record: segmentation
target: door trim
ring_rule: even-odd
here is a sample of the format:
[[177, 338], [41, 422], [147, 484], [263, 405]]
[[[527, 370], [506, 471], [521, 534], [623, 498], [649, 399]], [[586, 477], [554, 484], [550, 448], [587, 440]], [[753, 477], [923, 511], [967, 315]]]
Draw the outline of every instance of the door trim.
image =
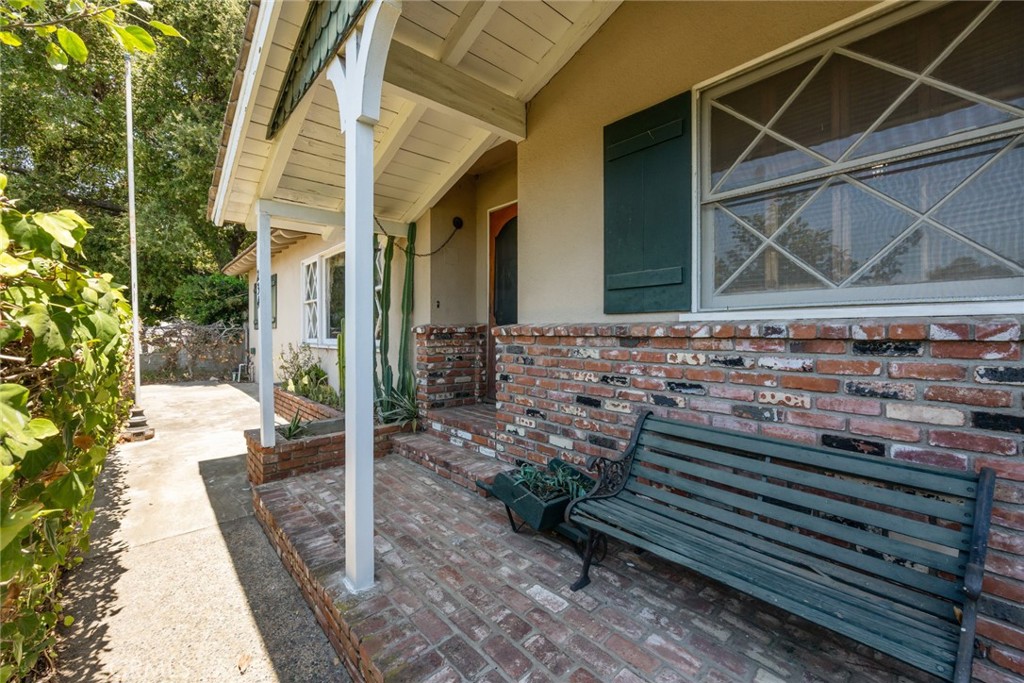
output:
[[495, 239], [505, 225], [513, 218], [518, 216], [518, 198], [488, 210], [488, 267], [487, 296], [486, 365], [485, 400], [495, 400], [496, 382], [495, 364], [496, 356], [493, 330], [495, 326], [495, 320], [493, 315], [494, 303], [495, 275]]

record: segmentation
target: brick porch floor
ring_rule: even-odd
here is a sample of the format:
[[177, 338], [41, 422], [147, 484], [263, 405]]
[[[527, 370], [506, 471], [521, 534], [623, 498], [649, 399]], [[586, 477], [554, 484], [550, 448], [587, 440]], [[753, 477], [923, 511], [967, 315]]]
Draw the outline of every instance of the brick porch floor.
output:
[[885, 656], [668, 563], [611, 543], [607, 559], [592, 571], [593, 584], [576, 594], [567, 589], [581, 565], [572, 548], [554, 537], [526, 531], [512, 534], [502, 506], [492, 499], [481, 498], [394, 454], [376, 462], [377, 587], [355, 597], [344, 590], [344, 474], [338, 468], [263, 485], [253, 490], [257, 514], [338, 651], [351, 660], [350, 668], [367, 680], [422, 681], [658, 681], [746, 682], [811, 681], [838, 683], [930, 681], [934, 679]]

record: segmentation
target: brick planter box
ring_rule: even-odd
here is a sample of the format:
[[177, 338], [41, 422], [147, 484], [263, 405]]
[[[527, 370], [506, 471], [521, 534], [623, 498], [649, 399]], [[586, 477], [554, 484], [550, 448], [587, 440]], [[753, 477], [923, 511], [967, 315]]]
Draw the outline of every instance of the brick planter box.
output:
[[304, 421], [317, 420], [323, 420], [343, 417], [344, 413], [336, 408], [322, 404], [290, 392], [278, 385], [274, 385], [274, 406], [275, 412], [278, 416], [290, 421], [298, 411], [300, 419]]
[[[251, 429], [244, 432], [247, 448], [247, 471], [249, 480], [253, 486], [301, 474], [339, 466], [345, 464], [345, 446], [344, 417], [330, 420], [314, 422], [307, 426], [315, 433], [291, 440], [287, 439], [278, 434], [274, 447], [264, 447], [260, 445], [259, 429]], [[375, 425], [374, 442], [374, 456], [378, 458], [388, 454], [392, 449], [391, 435], [412, 430], [412, 424], [398, 425]]]

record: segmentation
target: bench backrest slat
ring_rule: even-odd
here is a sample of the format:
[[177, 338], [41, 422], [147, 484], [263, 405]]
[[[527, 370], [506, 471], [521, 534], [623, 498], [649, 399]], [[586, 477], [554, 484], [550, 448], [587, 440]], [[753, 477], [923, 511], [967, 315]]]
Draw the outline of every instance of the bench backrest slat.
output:
[[[910, 536], [922, 540], [966, 551], [970, 542], [970, 526], [956, 530], [913, 519], [909, 515], [888, 513], [882, 506], [867, 506], [862, 503], [863, 496], [855, 492], [846, 496], [846, 500], [834, 495], [832, 490], [820, 488], [812, 489], [805, 486], [788, 487], [793, 475], [799, 476], [801, 471], [790, 468], [774, 468], [771, 477], [760, 476], [765, 463], [758, 459], [723, 454], [689, 443], [671, 442], [656, 436], [642, 435], [637, 453], [639, 459], [667, 469], [771, 498], [786, 500], [793, 504], [858, 523]], [[847, 481], [849, 491], [858, 487], [865, 493], [874, 493], [879, 490], [869, 484]], [[642, 475], [634, 470], [634, 476]]]
[[[888, 578], [912, 587], [919, 586], [923, 572], [880, 559], [879, 555], [896, 551], [901, 555], [919, 551], [919, 557], [902, 559], [932, 566], [940, 565], [947, 572], [963, 559], [931, 552], [920, 547], [899, 543], [854, 527], [849, 527], [832, 521], [694, 480], [671, 475], [641, 466], [635, 460], [633, 470], [642, 478], [671, 487], [657, 498], [662, 502], [684, 509], [693, 505], [695, 499], [675, 494], [673, 490], [687, 493], [703, 501], [726, 506], [741, 519], [733, 521], [738, 536], [748, 529], [756, 522], [766, 520], [774, 522], [766, 533], [779, 540], [785, 538], [792, 544], [794, 535], [801, 536], [801, 548], [819, 556], [842, 561], [852, 567], [862, 566], [867, 558], [878, 560], [875, 571], [885, 571]], [[650, 495], [644, 485], [631, 476], [626, 489]], [[856, 546], [871, 549], [876, 555], [851, 550], [847, 553], [838, 552]], [[823, 539], [823, 535], [838, 540], [840, 545]], [[946, 588], [941, 584], [932, 582], [934, 588]], [[800, 533], [799, 528], [814, 534]], [[951, 583], [942, 581], [951, 588], [955, 588]]]
[[[865, 486], [866, 480], [861, 477], [851, 480], [850, 475], [842, 476], [809, 469], [803, 465], [784, 460], [780, 462], [767, 459], [773, 457], [765, 453], [766, 459], [741, 456], [687, 442], [686, 451], [687, 456], [749, 471], [768, 478], [781, 480], [845, 496], [851, 496], [890, 508], [896, 508], [921, 515], [947, 520], [959, 524], [973, 524], [973, 506], [963, 504], [963, 499], [951, 499], [916, 494], [910, 491], [892, 487], [891, 481], [879, 486]], [[647, 432], [640, 437], [642, 443], [661, 448], [670, 452], [679, 452], [682, 447], [668, 437], [656, 432]]]
[[938, 493], [973, 499], [977, 493], [977, 478], [971, 474], [940, 470], [903, 462], [870, 456], [862, 456], [853, 453], [837, 455], [834, 451], [762, 437], [755, 437], [734, 432], [727, 432], [681, 423], [676, 423], [651, 415], [644, 422], [643, 429], [682, 438], [703, 442], [718, 447], [752, 453], [759, 453], [780, 459], [846, 474], [888, 480], [897, 480], [906, 486]]
[[[793, 554], [789, 548], [806, 551], [800, 555], [798, 564], [816, 573], [893, 600], [906, 606], [924, 611], [948, 621], [951, 606], [949, 600], [961, 598], [957, 585], [938, 577], [925, 575], [928, 593], [915, 590], [920, 586], [921, 573], [871, 556], [866, 557], [854, 550], [833, 546], [826, 557], [815, 558], [810, 555], [821, 546], [821, 542], [810, 536], [701, 502], [695, 498], [682, 498], [663, 489], [644, 487], [644, 493], [623, 491], [619, 496], [636, 505], [638, 495], [655, 498], [674, 506], [661, 510], [662, 514], [684, 524], [700, 524], [700, 520], [694, 520], [693, 514], [732, 526], [746, 529], [750, 533], [742, 538], [743, 544], [767, 555], [782, 559], [791, 559]], [[705, 533], [727, 538], [728, 529], [705, 525], [700, 527]], [[846, 567], [843, 562], [850, 565], [857, 564], [857, 570]]]

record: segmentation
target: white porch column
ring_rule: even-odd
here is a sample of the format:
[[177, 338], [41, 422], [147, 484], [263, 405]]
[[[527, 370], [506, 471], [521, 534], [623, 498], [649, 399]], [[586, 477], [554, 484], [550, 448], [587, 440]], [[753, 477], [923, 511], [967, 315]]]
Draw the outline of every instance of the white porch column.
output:
[[275, 445], [273, 378], [273, 356], [271, 314], [271, 236], [270, 215], [257, 203], [256, 208], [257, 230], [257, 264], [259, 305], [257, 313], [259, 323], [258, 340], [258, 372], [260, 415], [260, 439], [262, 447], [271, 447]]
[[392, 34], [400, 13], [400, 4], [392, 0], [376, 0], [365, 15], [364, 24], [347, 38], [344, 48], [345, 60], [336, 57], [327, 69], [327, 78], [334, 84], [345, 142], [345, 329], [346, 355], [345, 420], [346, 426], [345, 505], [346, 581], [350, 590], [357, 593], [374, 585], [374, 558], [373, 401], [374, 332], [373, 311], [373, 222], [374, 150], [373, 127], [379, 120], [383, 72]]

